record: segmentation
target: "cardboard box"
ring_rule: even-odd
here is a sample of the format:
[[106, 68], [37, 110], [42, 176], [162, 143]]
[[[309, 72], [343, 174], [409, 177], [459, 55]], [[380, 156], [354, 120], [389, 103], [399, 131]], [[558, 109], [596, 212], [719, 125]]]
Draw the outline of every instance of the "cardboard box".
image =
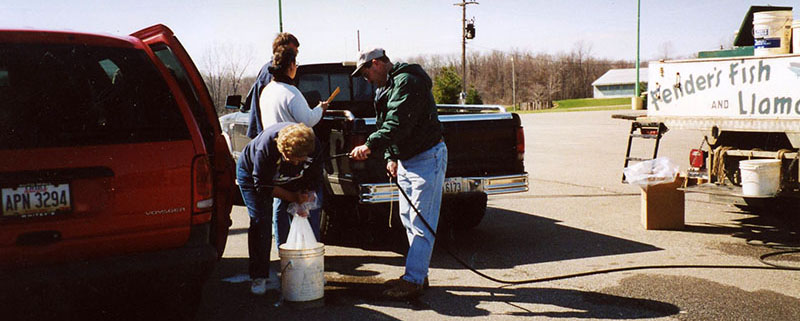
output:
[[684, 229], [685, 201], [684, 192], [677, 189], [682, 186], [685, 178], [678, 176], [674, 182], [650, 186], [641, 192], [641, 221], [646, 230]]

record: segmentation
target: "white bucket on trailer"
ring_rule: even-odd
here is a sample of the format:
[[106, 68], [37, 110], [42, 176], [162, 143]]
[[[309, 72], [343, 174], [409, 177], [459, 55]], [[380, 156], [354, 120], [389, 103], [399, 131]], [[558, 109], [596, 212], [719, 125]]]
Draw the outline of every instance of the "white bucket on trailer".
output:
[[783, 11], [771, 11], [757, 12], [753, 14], [753, 35], [755, 40], [754, 51], [754, 56], [764, 56], [789, 53], [791, 35], [792, 33], [792, 10], [785, 10]]
[[279, 248], [279, 255], [281, 259], [281, 289], [283, 296], [286, 301], [299, 302], [310, 301], [320, 299], [324, 296], [324, 244], [318, 242], [314, 247], [306, 249], [289, 249], [283, 243]]
[[769, 197], [773, 196], [777, 193], [780, 186], [780, 181], [781, 159], [756, 159], [754, 160], [743, 160], [739, 162], [739, 168], [741, 173], [742, 189], [743, 196], [764, 197]]

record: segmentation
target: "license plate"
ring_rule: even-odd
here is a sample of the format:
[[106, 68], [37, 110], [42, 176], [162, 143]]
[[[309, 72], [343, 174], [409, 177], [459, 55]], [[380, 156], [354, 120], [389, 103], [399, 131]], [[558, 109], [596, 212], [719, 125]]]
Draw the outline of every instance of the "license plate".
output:
[[20, 217], [24, 218], [48, 216], [54, 215], [60, 212], [67, 212], [71, 210], [71, 201], [69, 184], [60, 184], [41, 183], [37, 184], [28, 184], [20, 185], [15, 188], [2, 188], [2, 217]]
[[447, 194], [454, 193], [459, 193], [464, 191], [463, 183], [461, 178], [446, 178], [444, 184], [443, 188], [443, 192]]

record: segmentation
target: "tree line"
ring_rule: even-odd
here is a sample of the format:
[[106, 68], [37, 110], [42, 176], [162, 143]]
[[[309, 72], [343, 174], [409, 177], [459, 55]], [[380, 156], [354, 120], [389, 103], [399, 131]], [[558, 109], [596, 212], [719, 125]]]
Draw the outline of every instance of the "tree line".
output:
[[[588, 46], [576, 45], [575, 49], [569, 53], [555, 55], [525, 51], [500, 52], [494, 51], [487, 53], [475, 52], [467, 55], [467, 92], [469, 97], [474, 90], [485, 104], [510, 105], [515, 99], [517, 103], [532, 102], [551, 102], [555, 100], [593, 97], [592, 83], [610, 69], [635, 67], [632, 61], [604, 59], [593, 57]], [[414, 57], [408, 60], [420, 64], [435, 79], [448, 76], [455, 71], [460, 79], [461, 67], [460, 57], [439, 55]]]
[[[555, 100], [582, 98], [590, 98], [593, 94], [591, 83], [611, 69], [635, 67], [632, 61], [605, 59], [593, 57], [591, 53], [591, 47], [579, 42], [571, 52], [558, 54], [534, 53], [529, 51], [491, 52], [472, 52], [467, 55], [467, 103], [478, 103], [510, 105], [515, 99], [517, 103], [542, 102], [548, 104]], [[225, 100], [228, 95], [240, 94], [244, 98], [255, 80], [255, 75], [244, 76], [244, 72], [250, 64], [262, 65], [266, 61], [258, 61], [227, 47], [220, 46], [208, 51], [201, 63], [202, 73], [220, 115], [229, 112], [225, 110]], [[399, 60], [420, 64], [435, 81], [434, 92], [438, 103], [455, 103], [461, 90], [461, 57], [456, 55], [424, 55]], [[512, 98], [516, 91], [516, 99]]]

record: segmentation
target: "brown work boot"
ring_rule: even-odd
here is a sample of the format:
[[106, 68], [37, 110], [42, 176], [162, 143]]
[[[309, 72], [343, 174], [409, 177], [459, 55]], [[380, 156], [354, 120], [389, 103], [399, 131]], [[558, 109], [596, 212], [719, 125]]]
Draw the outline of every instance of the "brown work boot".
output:
[[417, 298], [423, 294], [424, 290], [423, 285], [420, 285], [409, 282], [401, 278], [397, 280], [396, 284], [392, 287], [388, 289], [383, 292], [384, 295], [395, 299], [412, 299]]
[[[390, 288], [394, 287], [401, 283], [400, 281], [403, 280], [401, 276], [400, 278], [395, 279], [391, 279], [385, 282], [384, 281], [384, 285]], [[423, 289], [426, 290], [430, 288], [429, 280], [426, 276], [423, 283]]]

